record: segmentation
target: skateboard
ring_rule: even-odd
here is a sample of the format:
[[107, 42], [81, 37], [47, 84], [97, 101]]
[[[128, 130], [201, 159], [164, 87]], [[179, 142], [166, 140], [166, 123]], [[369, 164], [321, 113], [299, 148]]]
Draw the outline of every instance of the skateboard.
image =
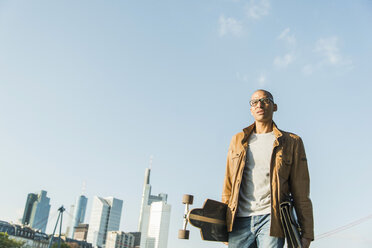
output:
[[189, 230], [186, 230], [188, 223], [200, 229], [201, 236], [202, 240], [211, 241], [228, 242], [228, 237], [226, 221], [226, 216], [227, 204], [210, 199], [206, 199], [202, 208], [195, 208], [189, 211], [189, 206], [193, 204], [193, 195], [184, 195], [182, 201], [185, 206], [185, 211], [183, 219], [183, 229], [179, 229], [178, 238], [181, 239], [189, 239]]

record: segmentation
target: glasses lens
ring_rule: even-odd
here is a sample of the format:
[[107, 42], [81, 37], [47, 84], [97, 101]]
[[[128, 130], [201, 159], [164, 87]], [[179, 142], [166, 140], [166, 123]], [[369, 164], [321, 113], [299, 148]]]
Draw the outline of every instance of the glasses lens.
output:
[[255, 106], [256, 106], [259, 100], [251, 100], [250, 103], [250, 105], [254, 107]]

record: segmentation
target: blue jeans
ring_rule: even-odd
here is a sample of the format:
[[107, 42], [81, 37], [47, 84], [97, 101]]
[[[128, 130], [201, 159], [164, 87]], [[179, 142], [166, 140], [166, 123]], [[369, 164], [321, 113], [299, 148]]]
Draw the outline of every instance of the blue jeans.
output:
[[234, 222], [233, 230], [229, 233], [228, 244], [228, 248], [283, 248], [285, 240], [284, 238], [274, 237], [269, 235], [270, 231], [270, 214], [262, 215], [246, 217], [237, 217]]

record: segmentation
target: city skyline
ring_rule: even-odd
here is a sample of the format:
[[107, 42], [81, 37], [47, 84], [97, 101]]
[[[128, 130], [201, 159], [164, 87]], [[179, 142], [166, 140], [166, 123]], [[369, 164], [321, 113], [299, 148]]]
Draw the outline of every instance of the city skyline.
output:
[[[84, 195], [78, 195], [74, 204], [70, 204], [70, 211], [66, 209], [64, 211], [68, 214], [64, 219], [63, 226], [64, 234], [71, 238], [72, 238], [73, 234], [73, 230], [70, 225], [77, 226], [77, 224], [89, 224], [89, 221], [84, 221], [86, 215], [88, 204], [88, 198]], [[160, 193], [157, 195], [152, 195], [151, 192], [150, 176], [151, 170], [151, 164], [150, 167], [145, 169], [145, 178], [143, 186], [143, 191], [141, 199], [140, 210], [140, 217], [144, 207], [149, 206], [153, 203], [162, 202], [169, 208], [171, 207], [167, 204], [166, 204], [168, 196], [166, 193]], [[46, 190], [40, 190], [40, 194], [30, 193], [27, 195], [26, 204], [25, 208], [22, 209], [22, 213], [23, 217], [19, 218], [11, 219], [7, 218], [5, 219], [11, 223], [18, 224], [30, 225], [28, 223], [24, 223], [26, 216], [31, 216], [32, 206], [40, 198], [44, 199], [48, 191]], [[105, 206], [104, 202], [111, 204], [113, 200], [123, 202], [123, 200], [119, 200], [112, 196], [107, 197], [103, 198], [93, 194], [93, 198], [104, 204]], [[50, 234], [56, 222], [49, 222], [48, 220], [43, 224], [48, 224], [48, 227]], [[67, 206], [69, 203], [65, 203], [61, 205], [54, 205], [54, 213], [58, 213], [58, 208]], [[141, 229], [141, 216], [139, 220], [137, 229], [131, 230], [126, 230], [133, 232]], [[90, 209], [89, 216], [91, 215], [92, 208], [94, 203], [90, 204], [89, 211]], [[111, 203], [106, 202], [108, 198]], [[56, 216], [54, 216], [54, 221], [56, 220]], [[122, 212], [119, 217], [123, 216]], [[47, 197], [49, 201], [52, 199]], [[26, 206], [31, 205], [31, 208]], [[159, 209], [159, 206], [154, 207]], [[43, 231], [48, 234], [48, 231]], [[49, 213], [47, 217], [51, 216]], [[117, 231], [124, 231], [119, 229]], [[149, 211], [150, 208], [146, 210]], [[120, 217], [119, 219], [120, 224]]]
[[[71, 216], [67, 219], [66, 223], [62, 223], [66, 228], [63, 234], [70, 239], [74, 237], [75, 228], [80, 224], [88, 224], [89, 226], [86, 241], [90, 243], [95, 247], [97, 246], [101, 247], [109, 241], [111, 247], [117, 242], [124, 245], [130, 244], [134, 244], [134, 238], [133, 234], [125, 233], [120, 229], [120, 222], [122, 214], [123, 201], [111, 196], [103, 198], [98, 196], [94, 196], [90, 214], [90, 218], [88, 222], [84, 222], [88, 199], [85, 195], [79, 195], [76, 199], [75, 204], [71, 205], [70, 210], [73, 215], [67, 214]], [[150, 168], [146, 168], [143, 187], [142, 201], [140, 209], [140, 216], [138, 226], [138, 233], [140, 233], [141, 247], [148, 248], [167, 248], [171, 207], [167, 202], [168, 195], [164, 193], [156, 195], [151, 195], [150, 173], [151, 175], [151, 160], [150, 162]], [[27, 220], [29, 220], [31, 215], [30, 212], [34, 212], [33, 205], [46, 197], [47, 191], [41, 190], [39, 195], [30, 193], [27, 198], [22, 220], [22, 224], [28, 225]], [[47, 216], [47, 220], [49, 217], [49, 211]], [[50, 199], [48, 197], [48, 204]], [[45, 227], [43, 231], [45, 234]]]

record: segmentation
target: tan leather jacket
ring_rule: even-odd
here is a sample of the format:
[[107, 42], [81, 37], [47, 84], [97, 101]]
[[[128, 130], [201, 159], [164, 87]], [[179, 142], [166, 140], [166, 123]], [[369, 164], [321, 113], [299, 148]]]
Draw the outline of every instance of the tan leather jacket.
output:
[[[313, 225], [313, 213], [311, 201], [309, 197], [310, 189], [309, 185], [310, 183], [306, 156], [302, 140], [297, 135], [279, 130], [274, 123], [273, 126], [273, 131], [276, 138], [274, 142], [270, 168], [271, 194], [271, 217], [270, 236], [284, 237], [284, 233], [281, 224], [279, 208], [280, 203], [286, 199], [291, 192], [294, 200], [296, 213], [303, 233], [303, 237], [314, 240]], [[234, 136], [232, 137], [228, 152], [227, 163], [222, 195], [222, 201], [228, 204], [228, 208], [226, 216], [228, 232], [231, 232], [236, 214], [239, 198], [239, 193], [245, 162], [248, 138], [254, 129], [255, 124], [253, 124]]]

